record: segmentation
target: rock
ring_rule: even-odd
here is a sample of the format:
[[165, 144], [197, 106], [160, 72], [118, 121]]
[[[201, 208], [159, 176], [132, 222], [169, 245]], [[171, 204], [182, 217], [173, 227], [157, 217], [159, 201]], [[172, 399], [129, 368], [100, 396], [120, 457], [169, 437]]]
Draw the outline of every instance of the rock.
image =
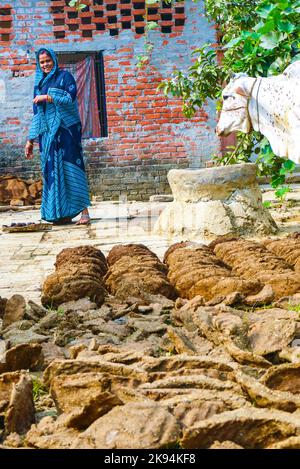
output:
[[11, 433], [5, 438], [4, 443], [7, 447], [14, 448], [19, 448], [23, 446], [23, 439], [19, 434], [14, 432], [15, 433]]
[[26, 305], [25, 299], [20, 295], [15, 294], [11, 298], [7, 300], [3, 317], [2, 329], [4, 329], [13, 323], [22, 319], [23, 319], [25, 313]]
[[5, 308], [8, 300], [5, 298], [1, 298], [0, 296], [0, 319], [3, 318], [5, 312]]
[[290, 344], [295, 336], [297, 328], [296, 323], [293, 319], [268, 319], [262, 319], [249, 326], [248, 337], [251, 349], [256, 355], [266, 355], [281, 350]]
[[3, 361], [0, 362], [0, 373], [14, 371], [24, 369], [28, 369], [34, 371], [40, 368], [42, 363], [42, 358], [41, 353], [42, 347], [38, 344], [30, 344], [20, 344], [13, 347], [6, 351], [3, 357]]
[[166, 331], [167, 330], [167, 326], [163, 321], [162, 319], [156, 317], [152, 318], [151, 319], [148, 315], [145, 319], [144, 317], [139, 318], [135, 318], [133, 317], [128, 319], [128, 327], [133, 329], [134, 330], [138, 330], [142, 332], [144, 337], [146, 337], [151, 334], [158, 333], [162, 333]]
[[0, 339], [0, 363], [2, 360], [1, 356], [5, 353], [7, 346], [7, 345], [5, 341]]
[[33, 400], [32, 387], [32, 383], [31, 379], [27, 373], [22, 373], [19, 380], [13, 387], [8, 408], [5, 417], [5, 428], [7, 433], [15, 432], [19, 434], [24, 434], [35, 420], [35, 410]]
[[68, 312], [78, 312], [76, 311], [84, 312], [88, 312], [88, 311], [97, 309], [97, 305], [88, 298], [80, 298], [79, 300], [75, 301], [71, 301], [66, 303], [62, 303], [60, 307], [67, 313]]
[[73, 448], [85, 448], [84, 440], [87, 439], [92, 442], [95, 448], [110, 449], [150, 449], [167, 448], [175, 445], [181, 435], [181, 428], [175, 418], [165, 407], [153, 402], [147, 402], [143, 403], [129, 403], [123, 406], [117, 406], [108, 413], [94, 422], [90, 427], [81, 434], [82, 443], [78, 439]]
[[19, 381], [21, 376], [21, 372], [17, 371], [18, 372], [12, 372], [4, 373], [0, 374], [0, 410], [1, 412], [7, 408], [9, 404], [11, 394], [14, 384], [15, 384]]
[[33, 183], [32, 181], [26, 181], [11, 175], [6, 175], [4, 176], [0, 176], [0, 204], [5, 205], [33, 205], [41, 199], [42, 187], [42, 183], [40, 180]]
[[50, 342], [41, 344], [43, 361], [43, 368], [45, 368], [49, 366], [51, 362], [57, 359], [62, 359], [67, 358], [67, 354], [64, 348], [58, 346]]
[[[64, 422], [65, 415], [55, 421], [50, 415], [42, 419], [37, 425], [33, 425], [26, 435], [25, 440], [26, 445], [31, 448], [46, 449], [70, 449], [75, 443], [78, 437], [78, 432], [74, 429], [65, 427]], [[86, 448], [91, 447], [87, 445]]]
[[214, 369], [226, 372], [231, 372], [234, 368], [229, 364], [221, 360], [214, 360], [206, 356], [191, 356], [181, 354], [183, 355], [175, 355], [167, 357], [158, 357], [160, 358], [151, 357], [145, 358], [144, 362], [141, 368], [148, 372], [167, 372], [185, 370]]
[[34, 322], [26, 319], [22, 319], [24, 320], [17, 321], [8, 326], [4, 329], [3, 328], [1, 332], [3, 336], [4, 338], [6, 334], [14, 330], [24, 331], [32, 328]]
[[153, 307], [151, 305], [147, 305], [143, 306], [144, 305], [139, 305], [138, 308], [138, 312], [141, 314], [148, 314], [152, 312], [153, 311]]
[[296, 363], [292, 364], [283, 364], [276, 367], [271, 367], [263, 377], [261, 381], [269, 388], [275, 390], [286, 392], [287, 391], [293, 394], [300, 394], [300, 363]]
[[[199, 421], [208, 418], [217, 413], [221, 413], [225, 411], [246, 407], [250, 405], [243, 396], [232, 392], [233, 391], [216, 391], [204, 389], [191, 389], [184, 394], [182, 394], [183, 389], [179, 389], [180, 393], [174, 396], [169, 398], [165, 395], [163, 400], [159, 402], [169, 408], [172, 413], [182, 425], [189, 428], [195, 425]], [[168, 389], [168, 392], [175, 390], [173, 389]], [[152, 396], [155, 397], [155, 392]]]
[[300, 436], [291, 436], [291, 437], [276, 443], [271, 444], [270, 446], [266, 447], [266, 449], [300, 449]]
[[220, 450], [229, 449], [244, 449], [243, 447], [231, 441], [227, 440], [221, 442], [216, 440], [213, 443], [209, 448], [210, 449], [222, 449]]
[[182, 353], [197, 354], [197, 349], [193, 343], [189, 338], [185, 332], [184, 332], [179, 328], [168, 327], [167, 331], [170, 339], [174, 345], [174, 347], [177, 353]]
[[295, 293], [294, 295], [284, 296], [275, 302], [274, 303], [274, 307], [284, 309], [289, 309], [295, 307], [297, 308], [299, 306], [300, 302], [300, 293]]
[[108, 373], [113, 376], [118, 375], [129, 380], [129, 379], [137, 383], [147, 381], [147, 374], [142, 369], [135, 366], [119, 364], [107, 361], [100, 356], [96, 356], [92, 359], [90, 358], [85, 360], [83, 359], [79, 360], [79, 359], [74, 360], [70, 359], [66, 360], [54, 360], [44, 372], [44, 381], [46, 386], [50, 385], [55, 376], [92, 372], [97, 372]]
[[240, 384], [242, 388], [256, 404], [256, 406], [263, 407], [268, 407], [289, 412], [293, 412], [299, 408], [300, 408], [300, 396], [295, 396], [289, 392], [283, 392], [271, 390], [266, 386], [260, 382], [248, 375], [238, 370], [235, 372], [236, 381]]
[[229, 440], [247, 449], [265, 448], [276, 442], [279, 442], [291, 436], [299, 435], [300, 429], [300, 423], [298, 419], [292, 415], [282, 411], [250, 408], [239, 409], [222, 413], [200, 422], [193, 427], [184, 430], [182, 439], [180, 443], [183, 449], [204, 448], [208, 448], [217, 440], [221, 442]]
[[167, 377], [163, 379], [158, 379], [150, 383], [141, 384], [139, 389], [149, 389], [156, 388], [154, 389], [167, 388], [167, 389], [174, 388], [193, 388], [217, 390], [231, 390], [238, 393], [240, 391], [240, 387], [229, 381], [222, 381], [218, 379], [211, 378], [207, 376], [194, 374], [196, 375], [191, 375], [177, 376]]
[[262, 357], [251, 352], [246, 350], [243, 350], [239, 347], [232, 341], [228, 341], [224, 344], [226, 349], [231, 356], [235, 360], [240, 364], [249, 365], [255, 366], [263, 368], [269, 368], [273, 364]]
[[300, 348], [298, 347], [286, 347], [280, 351], [278, 355], [280, 359], [291, 362], [292, 363], [300, 363]]
[[245, 298], [243, 302], [247, 305], [256, 307], [271, 304], [274, 299], [275, 295], [271, 285], [265, 285], [261, 291], [257, 294], [255, 295], [251, 295]]
[[[46, 315], [48, 314], [49, 310], [40, 305], [37, 304], [31, 300], [29, 300], [28, 303], [29, 309], [31, 313], [32, 314], [33, 314], [35, 318], [39, 318], [37, 320], [41, 319], [42, 318]], [[27, 309], [26, 314], [28, 314], [28, 310]]]
[[51, 383], [51, 395], [54, 400], [59, 411], [69, 413], [69, 419], [67, 425], [73, 427], [80, 429], [86, 428], [99, 417], [110, 411], [113, 407], [122, 403], [115, 393], [109, 391], [110, 385], [110, 381], [106, 374], [99, 373], [81, 373], [77, 375], [61, 375], [54, 378]]
[[35, 333], [34, 331], [30, 329], [22, 331], [13, 329], [8, 332], [6, 332], [3, 336], [9, 343], [11, 348], [12, 347], [22, 344], [32, 344], [45, 342], [49, 340], [49, 336], [47, 336]]
[[56, 326], [58, 321], [58, 314], [55, 310], [54, 312], [49, 312], [34, 326], [32, 330], [37, 333], [42, 332], [48, 329], [50, 329]]

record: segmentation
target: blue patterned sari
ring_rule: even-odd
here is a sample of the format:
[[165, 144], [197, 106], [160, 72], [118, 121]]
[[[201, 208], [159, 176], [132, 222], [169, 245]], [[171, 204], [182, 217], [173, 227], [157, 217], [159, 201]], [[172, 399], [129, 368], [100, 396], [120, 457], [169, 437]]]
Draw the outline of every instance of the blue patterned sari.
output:
[[[76, 82], [70, 72], [59, 69], [55, 53], [50, 49], [44, 47], [37, 52], [37, 67], [34, 90], [34, 96], [47, 94], [52, 97], [53, 103], [40, 103], [34, 106], [34, 115], [29, 134], [29, 139], [39, 138], [41, 161], [41, 166], [43, 178], [43, 189], [41, 213], [42, 219], [52, 222], [58, 221], [63, 218], [73, 218], [90, 205], [88, 186], [82, 154], [81, 135], [82, 127], [78, 110]], [[54, 61], [54, 66], [50, 73], [46, 75], [42, 72], [39, 63], [39, 55], [41, 50], [46, 50]]]

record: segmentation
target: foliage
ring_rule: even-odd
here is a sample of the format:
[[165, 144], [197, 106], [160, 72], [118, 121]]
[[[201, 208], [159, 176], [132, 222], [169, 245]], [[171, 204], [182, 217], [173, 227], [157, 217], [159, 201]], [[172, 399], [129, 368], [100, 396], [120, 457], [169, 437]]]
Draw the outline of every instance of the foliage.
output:
[[[192, 117], [198, 109], [202, 107], [208, 97], [217, 101], [217, 108], [220, 109], [220, 98], [224, 82], [228, 82], [232, 73], [245, 72], [252, 76], [269, 76], [279, 74], [292, 62], [300, 59], [300, 0], [204, 0], [206, 17], [218, 25], [218, 36], [220, 45], [217, 49], [211, 44], [206, 44], [193, 52], [197, 57], [186, 73], [176, 69], [171, 78], [162, 82], [159, 87], [166, 93], [183, 98], [183, 112], [188, 117]], [[257, 156], [257, 162], [260, 174], [271, 176], [272, 187], [279, 188], [276, 192], [280, 198], [284, 197], [288, 191], [288, 187], [280, 187], [285, 181], [286, 174], [293, 171], [295, 165], [290, 161], [276, 156], [272, 151], [268, 141], [259, 133], [254, 131], [246, 135], [239, 133], [237, 137], [238, 143], [235, 149], [230, 148], [226, 155], [214, 157], [219, 164], [232, 164], [243, 161], [249, 161], [254, 152]]]
[[47, 394], [47, 390], [46, 389], [40, 380], [36, 378], [34, 378], [32, 379], [33, 389], [33, 398], [34, 402], [37, 402], [42, 396]]
[[69, 6], [71, 7], [75, 7], [78, 11], [80, 11], [84, 10], [87, 6], [87, 4], [86, 3], [82, 3], [81, 0], [72, 0], [69, 2]]
[[291, 304], [290, 303], [287, 307], [288, 310], [291, 311], [297, 312], [300, 313], [300, 304], [295, 305]]
[[58, 307], [57, 311], [57, 315], [63, 317], [65, 315], [65, 311], [62, 307]]

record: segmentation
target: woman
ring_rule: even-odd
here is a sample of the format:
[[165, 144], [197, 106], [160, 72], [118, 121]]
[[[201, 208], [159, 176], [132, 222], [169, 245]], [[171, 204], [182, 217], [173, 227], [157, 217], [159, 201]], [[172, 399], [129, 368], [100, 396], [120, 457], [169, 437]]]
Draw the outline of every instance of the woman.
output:
[[76, 82], [70, 72], [59, 69], [56, 55], [51, 49], [43, 48], [37, 52], [37, 66], [35, 80], [33, 105], [34, 115], [25, 149], [25, 156], [27, 160], [33, 158], [33, 144], [35, 139], [39, 137], [39, 142], [41, 158], [41, 165], [43, 177], [43, 188], [41, 212], [42, 219], [57, 224], [63, 224], [70, 223], [74, 217], [81, 212], [81, 219], [75, 224], [89, 224], [90, 220], [89, 213], [87, 208], [90, 204], [87, 181], [82, 154], [81, 135], [81, 123], [78, 110]]

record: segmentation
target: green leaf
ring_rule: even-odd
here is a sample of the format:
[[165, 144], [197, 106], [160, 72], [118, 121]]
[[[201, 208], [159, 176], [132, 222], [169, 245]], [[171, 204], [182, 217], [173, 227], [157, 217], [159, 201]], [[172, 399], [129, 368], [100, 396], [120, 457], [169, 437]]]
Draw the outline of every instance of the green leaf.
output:
[[286, 172], [293, 172], [296, 167], [296, 166], [295, 162], [292, 161], [288, 159], [289, 160], [284, 161], [283, 165], [282, 163], [282, 169], [283, 167]]
[[272, 11], [276, 8], [276, 6], [269, 3], [267, 4], [262, 6], [256, 9], [256, 11], [260, 17], [265, 18], [267, 18]]
[[278, 22], [277, 26], [279, 31], [288, 33], [292, 33], [296, 28], [294, 24], [288, 21], [278, 21]]
[[269, 201], [264, 201], [263, 204], [264, 207], [267, 208], [271, 208], [272, 207], [272, 203]]
[[269, 32], [274, 31], [275, 27], [275, 24], [273, 19], [272, 19], [263, 24], [258, 30], [257, 28], [257, 32], [261, 34], [265, 34]]
[[150, 30], [154, 30], [155, 29], [159, 26], [157, 22], [153, 21], [149, 21], [148, 23], [147, 21], [146, 28], [146, 29], [150, 31]]
[[280, 42], [284, 39], [285, 39], [286, 35], [283, 34], [278, 32], [271, 32], [262, 36], [261, 35], [261, 40], [260, 45], [263, 49], [272, 50], [277, 47]]
[[272, 75], [276, 75], [277, 74], [281, 71], [282, 71], [283, 65], [284, 67], [284, 62], [281, 57], [277, 57], [277, 59], [269, 66], [268, 71], [268, 76]]
[[290, 188], [288, 187], [282, 187], [278, 189], [275, 192], [275, 196], [281, 199], [281, 201], [282, 199], [283, 201], [286, 196], [289, 191], [290, 193]]
[[236, 38], [234, 38], [222, 47], [224, 48], [222, 49], [227, 49], [231, 48], [236, 45], [240, 43], [242, 41], [242, 37], [240, 36]]

